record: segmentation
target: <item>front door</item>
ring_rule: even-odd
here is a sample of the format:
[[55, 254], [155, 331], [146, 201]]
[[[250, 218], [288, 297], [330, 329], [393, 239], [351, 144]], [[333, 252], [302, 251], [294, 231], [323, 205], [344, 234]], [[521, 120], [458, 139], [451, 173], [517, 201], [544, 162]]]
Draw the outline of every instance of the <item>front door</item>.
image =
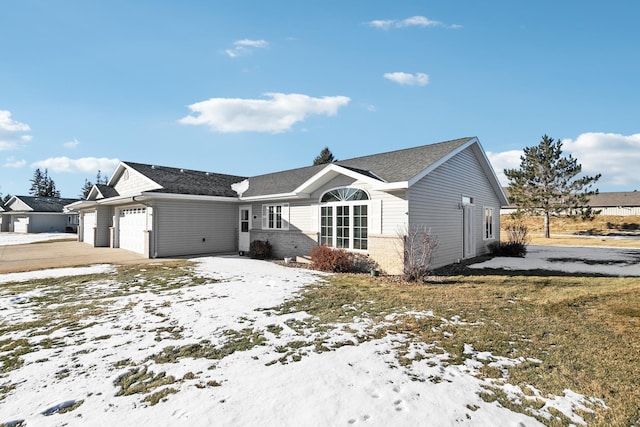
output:
[[240, 206], [239, 211], [238, 242], [238, 250], [241, 252], [248, 252], [250, 244], [251, 215], [251, 205], [246, 205], [244, 206]]
[[468, 258], [475, 257], [476, 253], [475, 244], [475, 234], [474, 205], [466, 202], [463, 206], [463, 257]]

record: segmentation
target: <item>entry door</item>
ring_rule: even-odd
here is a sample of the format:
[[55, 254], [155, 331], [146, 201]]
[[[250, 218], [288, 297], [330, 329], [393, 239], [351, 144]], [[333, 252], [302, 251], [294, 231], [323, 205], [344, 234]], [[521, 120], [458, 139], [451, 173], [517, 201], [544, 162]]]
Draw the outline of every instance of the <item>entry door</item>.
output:
[[463, 258], [470, 258], [476, 256], [475, 241], [475, 228], [474, 211], [475, 213], [474, 205], [470, 204], [463, 204]]
[[238, 243], [238, 251], [248, 252], [250, 244], [251, 215], [251, 208], [250, 204], [245, 206], [240, 206], [239, 210]]

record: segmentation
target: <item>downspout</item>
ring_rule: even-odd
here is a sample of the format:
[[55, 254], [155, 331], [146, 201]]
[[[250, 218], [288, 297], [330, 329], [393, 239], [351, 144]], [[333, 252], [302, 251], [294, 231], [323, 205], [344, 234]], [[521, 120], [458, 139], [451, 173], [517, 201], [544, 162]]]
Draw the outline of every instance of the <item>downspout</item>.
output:
[[156, 212], [157, 208], [145, 202], [136, 200], [136, 196], [132, 196], [132, 201], [143, 205], [147, 207], [152, 209], [152, 228], [153, 244], [154, 254], [150, 257], [154, 259], [158, 257], [157, 247], [157, 238], [156, 227], [157, 223], [156, 218]]

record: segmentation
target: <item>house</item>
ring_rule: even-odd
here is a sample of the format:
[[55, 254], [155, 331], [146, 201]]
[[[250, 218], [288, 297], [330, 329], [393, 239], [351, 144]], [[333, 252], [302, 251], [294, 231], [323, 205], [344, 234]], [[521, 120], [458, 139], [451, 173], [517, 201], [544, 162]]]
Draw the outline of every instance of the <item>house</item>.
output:
[[106, 185], [94, 185], [87, 199], [67, 206], [80, 214], [79, 240], [97, 246], [120, 247], [152, 257], [163, 257], [221, 252], [247, 252], [252, 240], [269, 240], [277, 258], [307, 256], [314, 246], [321, 244], [365, 254], [378, 263], [383, 270], [393, 274], [401, 273], [403, 262], [401, 234], [410, 227], [427, 226], [440, 242], [432, 264], [439, 267], [487, 252], [487, 244], [499, 239], [499, 209], [508, 202], [477, 138], [470, 137], [428, 145], [251, 177], [235, 176], [122, 161]]
[[75, 212], [70, 212], [65, 209], [65, 206], [78, 201], [77, 199], [31, 196], [13, 196], [6, 203], [0, 212], [1, 222], [0, 230], [6, 232], [29, 233], [52, 232], [76, 232], [78, 223], [78, 214]]
[[[640, 192], [635, 190], [628, 192], [600, 192], [599, 194], [591, 196], [587, 205], [601, 214], [599, 215], [622, 216], [640, 216]], [[501, 213], [503, 215], [515, 212], [518, 209], [516, 205], [502, 206]], [[504, 192], [508, 195], [508, 188], [503, 188]]]

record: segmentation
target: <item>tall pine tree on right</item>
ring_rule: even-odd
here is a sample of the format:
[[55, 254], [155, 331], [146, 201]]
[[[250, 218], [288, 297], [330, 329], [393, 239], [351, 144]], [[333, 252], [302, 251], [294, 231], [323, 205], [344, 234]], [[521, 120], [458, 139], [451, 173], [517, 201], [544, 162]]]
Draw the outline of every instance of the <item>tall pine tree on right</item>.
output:
[[509, 180], [508, 190], [511, 204], [516, 205], [519, 213], [525, 212], [532, 215], [542, 215], [544, 219], [544, 238], [550, 238], [550, 217], [554, 215], [581, 216], [588, 219], [599, 213], [588, 207], [589, 197], [598, 194], [598, 189], [593, 189], [593, 185], [599, 180], [601, 174], [590, 176], [582, 175], [582, 167], [572, 155], [564, 156], [562, 150], [562, 142], [544, 135], [537, 146], [524, 148], [519, 169], [505, 169], [504, 173]]

